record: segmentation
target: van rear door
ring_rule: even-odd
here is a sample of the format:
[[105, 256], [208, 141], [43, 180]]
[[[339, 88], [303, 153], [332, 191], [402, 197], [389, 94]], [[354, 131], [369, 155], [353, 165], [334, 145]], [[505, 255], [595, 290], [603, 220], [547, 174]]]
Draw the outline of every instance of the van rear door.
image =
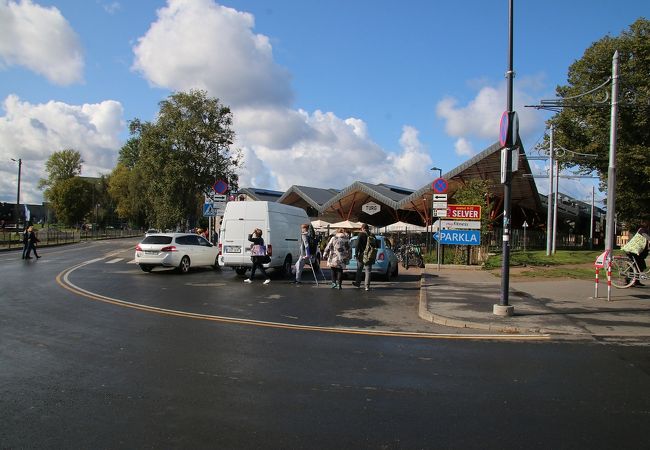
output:
[[225, 265], [251, 265], [250, 252], [250, 247], [251, 243], [248, 239], [248, 235], [256, 228], [263, 229], [264, 223], [260, 220], [251, 221], [251, 220], [228, 219], [222, 224], [221, 231], [222, 254]]

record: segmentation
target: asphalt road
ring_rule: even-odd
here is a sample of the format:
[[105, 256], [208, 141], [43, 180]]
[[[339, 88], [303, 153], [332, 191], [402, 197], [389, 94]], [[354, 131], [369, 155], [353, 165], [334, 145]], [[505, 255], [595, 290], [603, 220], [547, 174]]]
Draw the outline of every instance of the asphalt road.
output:
[[[42, 250], [42, 260], [21, 261], [17, 253], [0, 253], [0, 448], [433, 448], [650, 448], [650, 357], [647, 347], [565, 343], [468, 339], [467, 333], [436, 338], [432, 333], [446, 331], [418, 323], [407, 311], [417, 303], [417, 277], [403, 273], [397, 282], [379, 283], [368, 293], [350, 288], [340, 292], [308, 285], [296, 287], [275, 278], [270, 285], [244, 285], [231, 271], [196, 270], [184, 276], [168, 272], [146, 274], [130, 263], [127, 241], [108, 241]], [[404, 328], [414, 334], [406, 338], [386, 333]]]

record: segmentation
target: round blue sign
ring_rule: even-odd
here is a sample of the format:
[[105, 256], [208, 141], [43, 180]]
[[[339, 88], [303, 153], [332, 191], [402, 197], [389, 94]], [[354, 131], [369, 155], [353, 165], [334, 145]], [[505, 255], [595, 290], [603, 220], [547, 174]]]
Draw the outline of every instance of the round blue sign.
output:
[[435, 193], [444, 193], [446, 192], [448, 188], [448, 184], [446, 180], [442, 178], [438, 178], [434, 180], [432, 184], [432, 188]]
[[212, 186], [214, 191], [219, 194], [223, 194], [227, 191], [229, 187], [227, 183], [223, 180], [219, 180]]
[[509, 121], [509, 115], [506, 110], [501, 116], [500, 125], [499, 142], [502, 147], [505, 147], [508, 143]]

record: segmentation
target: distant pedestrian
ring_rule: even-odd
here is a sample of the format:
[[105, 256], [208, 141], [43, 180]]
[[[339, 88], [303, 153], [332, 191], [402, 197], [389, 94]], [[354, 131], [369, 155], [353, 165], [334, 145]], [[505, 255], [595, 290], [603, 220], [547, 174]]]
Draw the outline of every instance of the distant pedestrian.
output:
[[343, 270], [344, 270], [349, 262], [351, 255], [350, 245], [348, 236], [343, 228], [339, 228], [334, 236], [330, 240], [324, 250], [324, 255], [332, 272], [332, 288], [342, 289]]
[[22, 234], [22, 240], [23, 246], [22, 259], [31, 259], [31, 256], [29, 256], [30, 251], [29, 246], [29, 227], [25, 227], [25, 228]]
[[244, 280], [245, 283], [251, 283], [255, 275], [256, 269], [259, 269], [265, 277], [263, 284], [269, 284], [271, 281], [263, 265], [265, 259], [267, 259], [266, 245], [262, 236], [262, 229], [256, 228], [252, 233], [248, 235], [248, 241], [252, 242], [251, 249], [251, 255], [252, 265], [250, 278]]
[[28, 244], [27, 257], [25, 258], [30, 258], [29, 254], [32, 250], [34, 254], [34, 255], [38, 260], [40, 257], [37, 253], [36, 246], [37, 248], [37, 243], [40, 242], [34, 231], [33, 226], [29, 226], [28, 231], [29, 232], [28, 239]]
[[312, 256], [310, 251], [309, 234], [309, 224], [301, 224], [301, 235], [299, 241], [299, 254], [297, 260], [295, 264], [295, 284], [300, 284], [303, 269], [306, 263], [311, 263]]

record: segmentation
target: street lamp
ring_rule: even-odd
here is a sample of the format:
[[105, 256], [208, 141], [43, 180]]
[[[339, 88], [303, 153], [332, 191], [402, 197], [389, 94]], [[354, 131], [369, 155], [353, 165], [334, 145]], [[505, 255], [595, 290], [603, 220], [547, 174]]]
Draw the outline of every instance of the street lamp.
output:
[[435, 170], [439, 171], [439, 178], [442, 178], [442, 169], [437, 167], [433, 167], [429, 170]]
[[17, 197], [15, 211], [15, 218], [16, 222], [15, 227], [18, 232], [19, 216], [20, 194], [21, 177], [22, 159], [17, 159], [11, 158], [11, 160], [18, 163], [18, 172], [17, 193]]

